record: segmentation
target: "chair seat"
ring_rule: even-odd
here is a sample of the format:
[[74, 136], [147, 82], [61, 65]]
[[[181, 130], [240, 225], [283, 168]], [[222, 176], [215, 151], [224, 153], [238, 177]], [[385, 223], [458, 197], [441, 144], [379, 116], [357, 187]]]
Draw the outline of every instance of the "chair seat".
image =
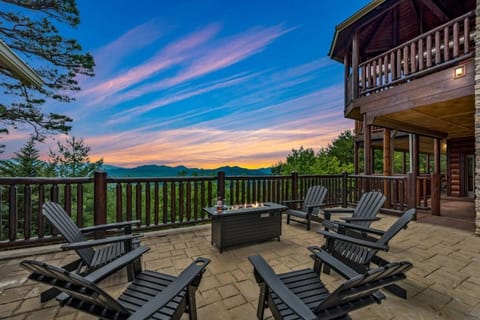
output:
[[[122, 306], [132, 313], [136, 312], [139, 309], [147, 302], [163, 290], [176, 279], [176, 277], [169, 275], [152, 271], [144, 271], [137, 275], [135, 279], [122, 294], [118, 299]], [[182, 310], [183, 309], [178, 306], [186, 303], [186, 288], [169, 303], [152, 316], [152, 319], [172, 319], [174, 314]]]
[[286, 212], [286, 214], [301, 218], [306, 219], [307, 215], [307, 212], [299, 210], [289, 209]]
[[95, 269], [100, 267], [111, 262], [121, 256], [125, 254], [124, 242], [117, 242], [101, 248], [95, 251], [89, 267]]
[[[300, 270], [278, 275], [283, 283], [311, 309], [313, 310], [321, 302], [329, 296], [329, 292], [321, 281], [318, 274], [311, 269]], [[277, 297], [276, 293], [270, 292], [270, 295], [272, 299], [283, 319], [299, 319], [295, 313]]]

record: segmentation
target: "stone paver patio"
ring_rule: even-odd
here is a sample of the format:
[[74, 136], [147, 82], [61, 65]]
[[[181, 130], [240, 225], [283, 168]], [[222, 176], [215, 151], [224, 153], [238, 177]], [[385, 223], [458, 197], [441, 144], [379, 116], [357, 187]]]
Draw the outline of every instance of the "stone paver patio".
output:
[[[207, 257], [211, 260], [197, 294], [198, 319], [255, 319], [259, 289], [253, 277], [252, 267], [246, 258], [250, 255], [262, 254], [278, 273], [312, 266], [312, 261], [306, 248], [310, 245], [321, 245], [324, 239], [314, 232], [321, 226], [314, 222], [312, 231], [307, 231], [299, 224], [286, 225], [284, 221], [281, 241], [271, 241], [226, 250], [222, 255], [210, 245], [210, 225], [182, 229], [171, 232], [148, 235], [141, 241], [152, 249], [143, 257], [144, 268], [177, 274], [197, 256]], [[469, 232], [438, 226], [411, 222], [408, 229], [402, 231], [392, 240], [390, 252], [380, 254], [391, 261], [408, 260], [414, 263], [414, 268], [407, 273], [408, 279], [401, 284], [408, 290], [408, 300], [403, 300], [387, 293], [387, 299], [379, 305], [373, 305], [350, 314], [353, 319], [480, 319], [480, 238]], [[29, 274], [17, 264], [26, 257], [5, 258], [12, 253], [0, 252], [0, 318], [19, 319], [91, 319], [87, 315], [66, 307], [61, 309], [54, 300], [41, 305], [38, 295], [45, 287], [26, 279]], [[125, 271], [121, 271], [101, 283], [113, 296], [118, 296], [127, 283]], [[55, 251], [27, 257], [61, 265], [76, 258], [75, 254]], [[323, 280], [331, 290], [343, 280], [336, 274], [322, 275]], [[373, 226], [384, 229], [393, 223], [395, 217], [383, 216], [382, 220]]]

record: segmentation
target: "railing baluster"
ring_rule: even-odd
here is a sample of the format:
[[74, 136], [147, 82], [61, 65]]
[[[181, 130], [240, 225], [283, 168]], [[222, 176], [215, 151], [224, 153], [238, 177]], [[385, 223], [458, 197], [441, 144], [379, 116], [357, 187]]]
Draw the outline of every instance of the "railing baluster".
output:
[[23, 207], [24, 215], [24, 237], [26, 240], [30, 239], [31, 235], [31, 223], [32, 207], [31, 186], [27, 183], [24, 187], [24, 203]]
[[421, 71], [424, 69], [424, 43], [423, 39], [419, 39], [418, 46], [418, 70]]
[[416, 45], [414, 41], [410, 46], [410, 59], [411, 73], [415, 73], [417, 71], [416, 58]]
[[440, 64], [441, 60], [441, 54], [440, 47], [441, 49], [440, 38], [440, 32], [438, 31], [436, 32], [435, 33], [435, 64]]
[[[460, 47], [459, 40], [459, 23], [457, 22], [455, 22], [453, 26], [453, 57], [456, 58], [459, 56], [459, 45]], [[467, 40], [466, 38], [465, 41]]]
[[77, 211], [76, 210], [77, 218], [77, 225], [81, 228], [82, 228], [84, 224], [83, 217], [84, 208], [83, 207], [83, 199], [84, 201], [83, 194], [83, 185], [80, 183], [78, 183], [76, 188], [77, 190], [77, 207], [76, 205]]
[[409, 54], [408, 56], [409, 51], [409, 47], [407, 46], [406, 45], [403, 49], [403, 71], [405, 76], [407, 76], [409, 73]]
[[38, 234], [39, 238], [43, 238], [45, 234], [45, 221], [42, 213], [42, 208], [44, 203], [45, 195], [44, 185], [42, 183], [40, 186], [39, 184], [38, 195]]
[[117, 183], [116, 186], [116, 218], [117, 222], [119, 222], [123, 221], [123, 198], [122, 183]]
[[468, 17], [467, 16], [464, 20], [464, 52], [465, 54], [469, 53], [470, 49], [470, 18]]
[[133, 209], [132, 200], [132, 187], [131, 183], [128, 182], [126, 186], [126, 221], [131, 221], [132, 219], [132, 213]]
[[426, 47], [427, 45], [426, 52], [427, 50], [426, 61], [426, 67], [429, 68], [432, 66], [432, 39], [431, 35], [429, 35], [427, 36], [427, 40]]
[[159, 198], [159, 183], [157, 182], [155, 182], [154, 187], [154, 224], [157, 225], [159, 224], [159, 209], [160, 205]]
[[162, 185], [163, 198], [162, 200], [163, 212], [162, 221], [163, 219], [163, 224], [167, 224], [168, 220], [168, 189], [167, 191], [168, 185], [166, 181], [164, 181]]
[[17, 207], [17, 194], [16, 185], [12, 184], [9, 188], [9, 240], [11, 241], [15, 241], [17, 237], [17, 223], [18, 215], [17, 217], [18, 212]]
[[[177, 221], [176, 216], [176, 186], [175, 182], [170, 181], [170, 221], [171, 223], [175, 223]], [[204, 187], [202, 183], [202, 192]], [[203, 200], [203, 195], [202, 198]]]
[[184, 215], [183, 196], [184, 196], [183, 193], [184, 193], [183, 186], [183, 182], [180, 181], [178, 184], [179, 191], [178, 194], [179, 192], [178, 211], [179, 217], [178, 221], [181, 223], [182, 223], [184, 219]]
[[150, 184], [151, 183], [147, 182], [145, 184], [145, 225], [148, 226], [151, 224], [151, 195]]
[[[192, 218], [191, 213], [191, 183], [192, 182], [188, 181], [186, 183], [186, 217], [187, 221], [191, 221]], [[212, 192], [212, 188], [210, 180], [208, 185], [209, 189], [209, 196], [211, 196]], [[213, 201], [209, 200], [209, 204], [210, 203]]]

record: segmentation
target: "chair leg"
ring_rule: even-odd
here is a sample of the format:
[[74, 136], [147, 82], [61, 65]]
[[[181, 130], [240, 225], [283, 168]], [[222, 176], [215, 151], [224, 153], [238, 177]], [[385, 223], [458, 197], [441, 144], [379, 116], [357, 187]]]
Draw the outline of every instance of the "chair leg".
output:
[[287, 214], [287, 224], [290, 224], [290, 216], [291, 215]]
[[258, 304], [257, 311], [257, 319], [259, 320], [263, 320], [264, 314], [264, 310], [266, 306], [266, 295], [268, 290], [265, 282], [259, 284], [260, 286], [260, 291]]
[[310, 215], [307, 215], [307, 221], [306, 228], [309, 232], [310, 228], [311, 220]]
[[405, 299], [407, 299], [407, 291], [403, 288], [395, 284], [394, 284], [384, 287], [384, 289], [390, 292], [398, 297]]
[[[44, 291], [40, 293], [40, 299], [41, 303], [47, 302], [48, 301], [54, 298], [60, 294], [61, 294], [61, 291], [56, 288], [51, 288]], [[68, 271], [74, 271], [80, 268], [82, 263], [81, 259], [78, 259], [62, 267], [64, 269]]]
[[195, 293], [196, 289], [195, 287], [190, 285], [187, 290], [188, 294], [187, 300], [188, 298], [189, 318], [191, 320], [197, 320], [196, 304]]

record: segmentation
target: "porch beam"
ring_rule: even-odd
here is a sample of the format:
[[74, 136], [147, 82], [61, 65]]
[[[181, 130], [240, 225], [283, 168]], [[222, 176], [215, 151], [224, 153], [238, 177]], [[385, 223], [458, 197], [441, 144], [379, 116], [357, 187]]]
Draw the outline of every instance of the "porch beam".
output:
[[435, 138], [446, 138], [449, 133], [429, 129], [427, 128], [420, 127], [403, 122], [395, 120], [382, 117], [376, 117], [370, 124], [397, 130], [407, 132], [418, 134], [424, 136]]
[[367, 175], [371, 175], [372, 173], [372, 158], [371, 139], [371, 135], [370, 126], [368, 123], [366, 114], [364, 114], [363, 128], [364, 134], [364, 174]]
[[441, 211], [440, 204], [440, 191], [441, 193], [440, 186], [440, 159], [441, 149], [440, 139], [434, 139], [433, 143], [434, 155], [434, 161], [433, 172], [431, 175], [431, 210], [433, 215], [440, 215]]

